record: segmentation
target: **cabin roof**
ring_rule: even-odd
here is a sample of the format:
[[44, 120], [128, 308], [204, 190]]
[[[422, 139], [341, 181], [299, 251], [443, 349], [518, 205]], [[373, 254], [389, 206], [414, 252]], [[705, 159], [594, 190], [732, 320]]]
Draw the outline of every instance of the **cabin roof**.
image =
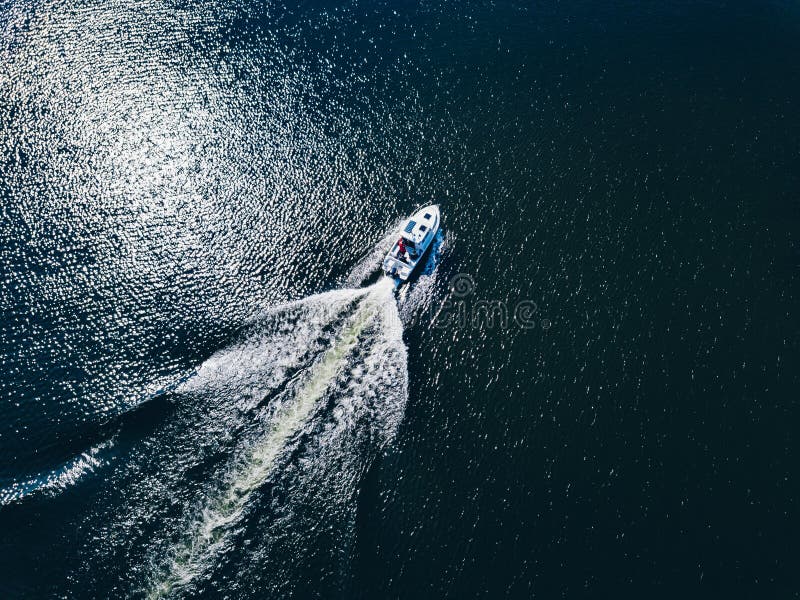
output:
[[405, 224], [401, 232], [401, 236], [405, 239], [415, 244], [421, 242], [425, 237], [430, 229], [436, 226], [436, 207], [429, 207], [424, 213], [420, 211], [413, 215]]
[[429, 228], [424, 223], [418, 223], [413, 220], [410, 220], [402, 231], [402, 237], [415, 243], [421, 242]]

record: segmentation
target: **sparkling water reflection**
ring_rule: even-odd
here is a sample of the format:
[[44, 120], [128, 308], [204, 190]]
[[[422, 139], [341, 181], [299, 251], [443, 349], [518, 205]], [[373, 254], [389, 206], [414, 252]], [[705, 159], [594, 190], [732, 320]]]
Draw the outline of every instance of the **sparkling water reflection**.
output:
[[[283, 399], [300, 389], [358, 305], [348, 291], [330, 320], [295, 316], [276, 325], [270, 312], [344, 288], [370, 287], [376, 262], [399, 218], [423, 203], [439, 202], [447, 225], [439, 262], [397, 299], [408, 356], [408, 404], [395, 438], [375, 431], [380, 397], [394, 397], [390, 385], [374, 391], [367, 365], [381, 336], [366, 329], [328, 390], [256, 484], [213, 552], [199, 552], [198, 568], [172, 595], [215, 597], [674, 597], [790, 597], [795, 591], [796, 476], [797, 240], [800, 14], [789, 2], [465, 2], [454, 4], [280, 3], [48, 0], [0, 5], [0, 597], [110, 597], [143, 596], [158, 583], [217, 497], [224, 496]], [[457, 274], [469, 274], [475, 287], [458, 300], [469, 315], [484, 305], [535, 302], [536, 328], [431, 323]], [[220, 356], [236, 356], [229, 379], [201, 379]]]

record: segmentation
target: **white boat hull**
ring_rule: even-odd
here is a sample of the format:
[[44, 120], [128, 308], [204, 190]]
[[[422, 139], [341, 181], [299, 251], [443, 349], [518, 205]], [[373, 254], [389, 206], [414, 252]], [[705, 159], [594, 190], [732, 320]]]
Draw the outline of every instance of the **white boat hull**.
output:
[[[395, 279], [398, 285], [408, 280], [422, 261], [425, 254], [430, 247], [440, 227], [440, 212], [437, 205], [430, 205], [420, 209], [403, 222], [397, 239], [383, 261], [383, 270], [386, 275]], [[400, 239], [404, 241], [406, 248], [406, 252], [400, 252]]]

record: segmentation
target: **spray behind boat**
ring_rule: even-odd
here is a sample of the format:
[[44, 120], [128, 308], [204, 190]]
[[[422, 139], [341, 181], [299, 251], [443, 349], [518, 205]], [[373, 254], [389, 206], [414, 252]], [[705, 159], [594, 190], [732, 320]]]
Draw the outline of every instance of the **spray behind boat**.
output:
[[[408, 392], [407, 357], [392, 281], [384, 278], [366, 288], [334, 290], [268, 309], [245, 329], [240, 340], [214, 354], [172, 393], [175, 401], [207, 430], [179, 431], [175, 446], [190, 449], [184, 460], [195, 470], [201, 469], [203, 452], [194, 439], [209, 443], [229, 435], [230, 447], [213, 459], [221, 468], [210, 468], [197, 497], [186, 496], [186, 503], [158, 528], [176, 532], [170, 537], [145, 540], [151, 548], [147, 561], [152, 566], [137, 592], [150, 599], [201, 594], [217, 585], [218, 567], [226, 555], [252, 544], [253, 560], [242, 563], [245, 573], [251, 564], [271, 583], [269, 596], [282, 597], [287, 595], [281, 575], [291, 565], [297, 548], [312, 538], [332, 535], [347, 540], [355, 517], [354, 495], [360, 479], [371, 462], [392, 440], [403, 415]], [[128, 520], [136, 511], [135, 504], [126, 513]]]

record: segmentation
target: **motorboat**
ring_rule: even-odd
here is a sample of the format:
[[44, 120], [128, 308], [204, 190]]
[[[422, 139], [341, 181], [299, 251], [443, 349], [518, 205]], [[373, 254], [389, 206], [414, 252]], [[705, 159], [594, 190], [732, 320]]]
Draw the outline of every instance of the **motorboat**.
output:
[[440, 226], [440, 213], [438, 205], [429, 205], [418, 210], [401, 224], [398, 238], [395, 242], [383, 261], [383, 270], [386, 275], [394, 279], [397, 285], [405, 283], [422, 261], [423, 257], [432, 244]]

